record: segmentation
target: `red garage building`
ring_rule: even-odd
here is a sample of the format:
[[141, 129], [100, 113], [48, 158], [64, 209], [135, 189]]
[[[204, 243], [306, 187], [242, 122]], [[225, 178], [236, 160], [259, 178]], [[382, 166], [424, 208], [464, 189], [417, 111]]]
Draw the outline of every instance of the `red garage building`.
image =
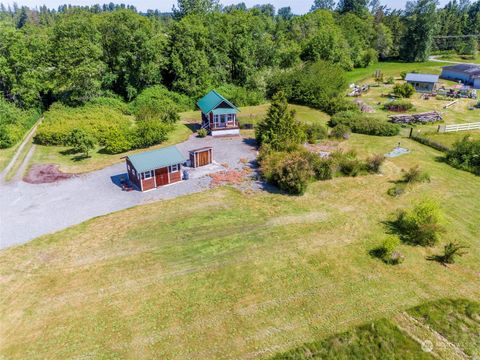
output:
[[175, 146], [160, 149], [128, 156], [126, 159], [127, 172], [130, 181], [142, 191], [145, 191], [169, 184], [181, 181], [182, 177], [181, 166], [186, 160], [185, 158]]

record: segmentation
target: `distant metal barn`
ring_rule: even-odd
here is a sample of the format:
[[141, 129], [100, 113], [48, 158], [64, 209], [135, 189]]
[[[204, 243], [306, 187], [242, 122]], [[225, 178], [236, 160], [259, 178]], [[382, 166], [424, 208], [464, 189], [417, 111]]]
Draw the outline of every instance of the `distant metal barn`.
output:
[[194, 169], [195, 168], [207, 165], [212, 163], [213, 159], [213, 151], [212, 147], [205, 147], [203, 148], [202, 148], [190, 151], [190, 159], [191, 165]]

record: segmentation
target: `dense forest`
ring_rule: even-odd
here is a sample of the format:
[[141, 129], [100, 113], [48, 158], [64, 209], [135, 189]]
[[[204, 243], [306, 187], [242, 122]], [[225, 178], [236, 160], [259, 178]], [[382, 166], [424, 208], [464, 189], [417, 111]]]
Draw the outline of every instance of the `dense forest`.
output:
[[[438, 10], [436, 0], [418, 0], [409, 2], [404, 10], [393, 10], [381, 5], [378, 0], [342, 0], [337, 4], [331, 0], [315, 0], [310, 12], [300, 16], [294, 15], [289, 7], [276, 10], [273, 5], [260, 5], [248, 8], [243, 4], [224, 6], [213, 0], [180, 0], [171, 13], [163, 14], [156, 11], [139, 12], [132, 6], [108, 4], [83, 7], [65, 5], [55, 9], [0, 6], [0, 90], [3, 96], [0, 108], [16, 107], [2, 112], [43, 111], [56, 102], [73, 107], [88, 103], [99, 97], [116, 97], [131, 103], [146, 89], [154, 86], [175, 105], [181, 96], [181, 103], [193, 105], [195, 100], [211, 88], [219, 88], [240, 105], [259, 103], [283, 89], [289, 101], [306, 104], [333, 113], [345, 107], [337, 97], [346, 85], [343, 72], [384, 60], [425, 61], [432, 51], [453, 51], [468, 54], [477, 52], [476, 37], [436, 37], [478, 34], [480, 29], [480, 1], [471, 4], [468, 0], [453, 1]], [[0, 142], [5, 133], [5, 121], [0, 121]], [[15, 142], [17, 136], [6, 145]], [[27, 125], [33, 121], [23, 121]]]

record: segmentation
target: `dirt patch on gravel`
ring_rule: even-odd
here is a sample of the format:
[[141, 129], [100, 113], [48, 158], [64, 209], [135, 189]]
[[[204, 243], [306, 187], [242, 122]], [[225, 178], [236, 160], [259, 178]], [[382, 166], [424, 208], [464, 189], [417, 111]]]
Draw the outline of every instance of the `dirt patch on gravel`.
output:
[[28, 173], [23, 180], [28, 183], [35, 184], [51, 183], [59, 181], [66, 180], [72, 178], [75, 174], [64, 173], [59, 170], [58, 165], [50, 164], [40, 164], [38, 165], [32, 165]]
[[227, 184], [232, 185], [237, 185], [241, 183], [246, 180], [248, 175], [251, 174], [251, 169], [247, 168], [242, 169], [244, 170], [230, 170], [222, 171], [208, 175], [212, 178], [211, 186], [214, 187]]

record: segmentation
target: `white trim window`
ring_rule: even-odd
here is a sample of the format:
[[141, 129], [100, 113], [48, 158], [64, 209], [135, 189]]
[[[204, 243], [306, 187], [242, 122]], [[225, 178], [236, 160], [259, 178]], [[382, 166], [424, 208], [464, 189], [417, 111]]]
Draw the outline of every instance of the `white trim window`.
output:
[[142, 173], [142, 180], [149, 179], [153, 177], [153, 171], [149, 171]]
[[179, 164], [174, 165], [170, 166], [170, 172], [172, 173], [177, 172], [181, 169], [180, 168]]

